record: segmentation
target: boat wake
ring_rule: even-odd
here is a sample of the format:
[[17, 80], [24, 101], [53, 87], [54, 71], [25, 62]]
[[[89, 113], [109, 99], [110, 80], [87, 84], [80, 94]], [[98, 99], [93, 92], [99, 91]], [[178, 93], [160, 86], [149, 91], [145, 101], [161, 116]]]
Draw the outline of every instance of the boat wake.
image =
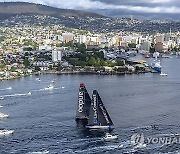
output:
[[0, 89], [0, 91], [11, 90], [12, 90], [12, 87], [7, 87], [9, 88]]
[[65, 87], [64, 86], [60, 87], [48, 86], [47, 87], [40, 89], [35, 89], [30, 91], [35, 92], [48, 91], [57, 90], [61, 89], [65, 89]]
[[65, 87], [63, 86], [61, 87], [59, 87], [53, 88], [57, 90], [58, 89], [65, 89]]
[[50, 85], [46, 87], [45, 86], [44, 90], [53, 90], [54, 88], [54, 86], [52, 85]]
[[44, 87], [43, 89], [40, 89], [30, 90], [34, 92], [44, 91]]
[[49, 154], [49, 151], [47, 150], [45, 150], [41, 152], [29, 152], [26, 154]]
[[20, 93], [14, 94], [4, 95], [0, 96], [0, 99], [3, 99], [7, 97], [12, 97], [25, 96], [29, 96], [33, 94], [30, 92], [26, 93]]

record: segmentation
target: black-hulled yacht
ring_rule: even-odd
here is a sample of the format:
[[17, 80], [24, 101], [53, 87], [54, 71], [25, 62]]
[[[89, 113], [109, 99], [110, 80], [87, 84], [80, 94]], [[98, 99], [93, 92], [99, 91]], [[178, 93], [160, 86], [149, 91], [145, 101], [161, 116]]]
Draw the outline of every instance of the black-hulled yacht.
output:
[[88, 124], [87, 123], [86, 128], [90, 130], [105, 131], [110, 131], [114, 129], [114, 125], [104, 105], [97, 91], [95, 90], [93, 90], [92, 98], [91, 103], [90, 111], [89, 115]]
[[89, 116], [89, 112], [91, 104], [91, 99], [88, 93], [84, 84], [82, 83], [81, 82], [79, 89], [78, 98], [78, 102], [76, 114], [76, 122], [81, 123], [84, 125], [86, 125], [88, 121]]

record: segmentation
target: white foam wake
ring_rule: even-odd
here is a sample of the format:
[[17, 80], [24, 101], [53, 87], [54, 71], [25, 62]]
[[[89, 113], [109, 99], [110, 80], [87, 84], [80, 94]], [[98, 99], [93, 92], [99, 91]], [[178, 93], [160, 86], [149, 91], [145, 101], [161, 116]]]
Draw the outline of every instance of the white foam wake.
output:
[[49, 151], [47, 150], [45, 150], [41, 152], [29, 152], [26, 154], [49, 154]]
[[11, 97], [24, 96], [28, 96], [33, 94], [30, 92], [27, 93], [22, 93], [12, 94], [0, 96], [0, 99], [4, 99], [6, 97]]
[[11, 90], [12, 90], [12, 87], [6, 87], [8, 88], [0, 89], [0, 91]]

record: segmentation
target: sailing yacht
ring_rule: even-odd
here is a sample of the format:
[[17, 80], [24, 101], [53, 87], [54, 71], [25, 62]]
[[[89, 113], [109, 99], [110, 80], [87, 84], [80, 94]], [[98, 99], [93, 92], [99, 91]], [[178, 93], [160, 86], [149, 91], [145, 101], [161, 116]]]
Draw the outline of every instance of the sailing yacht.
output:
[[86, 125], [89, 117], [89, 111], [91, 104], [91, 99], [88, 93], [84, 84], [82, 83], [81, 82], [79, 89], [78, 98], [78, 102], [76, 114], [76, 119], [75, 117], [76, 122], [79, 122], [77, 123], [81, 122], [85, 125]]
[[110, 131], [114, 129], [114, 125], [104, 105], [97, 91], [95, 90], [93, 90], [93, 92], [91, 104], [89, 117], [87, 126], [85, 127], [90, 130], [105, 131], [109, 130]]

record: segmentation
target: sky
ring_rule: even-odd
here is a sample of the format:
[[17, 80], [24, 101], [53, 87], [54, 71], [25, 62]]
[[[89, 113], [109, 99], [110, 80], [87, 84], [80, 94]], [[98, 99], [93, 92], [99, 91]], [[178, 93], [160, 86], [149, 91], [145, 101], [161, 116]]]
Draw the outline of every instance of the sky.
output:
[[[19, 0], [17, 1], [27, 2], [31, 2], [41, 4], [43, 4], [55, 7], [67, 9], [89, 10], [113, 10], [117, 11], [118, 10], [122, 10], [140, 13], [161, 13], [176, 14], [180, 14], [180, 0]], [[11, 0], [0, 0], [0, 2], [8, 2], [13, 1]], [[16, 0], [12, 0], [14, 1], [16, 1]]]

